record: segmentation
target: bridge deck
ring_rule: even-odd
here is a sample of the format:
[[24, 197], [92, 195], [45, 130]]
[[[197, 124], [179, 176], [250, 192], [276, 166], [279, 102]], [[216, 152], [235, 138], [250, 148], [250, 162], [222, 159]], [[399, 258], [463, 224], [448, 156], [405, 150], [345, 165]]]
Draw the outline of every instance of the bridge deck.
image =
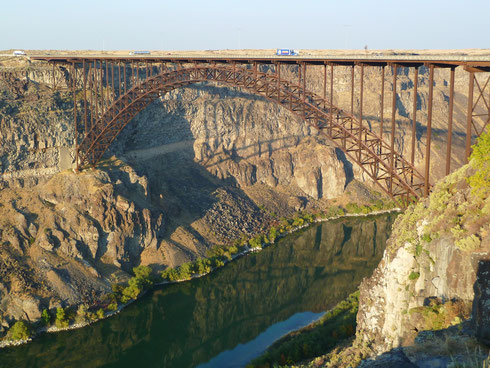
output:
[[418, 66], [426, 64], [432, 64], [438, 67], [444, 67], [465, 66], [469, 67], [480, 68], [486, 71], [490, 71], [490, 55], [475, 56], [471, 55], [464, 56], [454, 55], [398, 55], [394, 56], [380, 55], [322, 55], [316, 56], [312, 55], [296, 56], [258, 55], [251, 56], [243, 55], [187, 54], [149, 55], [117, 55], [75, 54], [59, 55], [33, 54], [28, 55], [31, 59], [65, 63], [74, 62], [85, 60], [101, 60], [114, 61], [119, 60], [147, 62], [206, 62], [227, 63], [232, 62], [246, 64], [257, 62], [263, 64], [273, 64], [279, 62], [285, 64], [293, 64], [304, 63], [312, 65], [319, 65], [332, 64], [349, 66], [361, 64], [375, 66], [382, 66], [392, 64], [411, 66]]

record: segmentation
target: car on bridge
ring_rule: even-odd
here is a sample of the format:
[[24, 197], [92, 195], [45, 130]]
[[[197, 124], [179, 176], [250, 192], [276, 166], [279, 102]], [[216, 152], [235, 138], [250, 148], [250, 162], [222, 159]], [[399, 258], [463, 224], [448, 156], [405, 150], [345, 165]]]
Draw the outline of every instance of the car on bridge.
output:
[[299, 52], [297, 50], [289, 49], [277, 49], [276, 54], [278, 56], [295, 56], [299, 55]]
[[15, 56], [24, 56], [26, 55], [25, 51], [21, 50], [15, 50], [12, 55]]
[[151, 55], [151, 52], [149, 51], [132, 51], [128, 54], [131, 55]]

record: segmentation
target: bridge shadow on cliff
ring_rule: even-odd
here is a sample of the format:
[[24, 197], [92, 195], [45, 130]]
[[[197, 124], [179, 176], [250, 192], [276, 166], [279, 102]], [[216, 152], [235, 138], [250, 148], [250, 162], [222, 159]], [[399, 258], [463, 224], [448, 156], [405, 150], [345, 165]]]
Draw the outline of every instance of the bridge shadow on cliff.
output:
[[[120, 134], [111, 147], [111, 152], [129, 163], [139, 175], [147, 176], [149, 185], [149, 196], [155, 212], [162, 212], [166, 218], [164, 240], [173, 246], [176, 252], [191, 257], [189, 243], [202, 254], [206, 249], [199, 249], [203, 244], [209, 245], [211, 238], [222, 242], [230, 242], [242, 233], [250, 234], [265, 226], [270, 217], [256, 205], [239, 186], [233, 175], [241, 174], [229, 172], [230, 166], [236, 169], [241, 161], [245, 161], [262, 156], [269, 158], [276, 150], [288, 150], [298, 145], [303, 136], [287, 135], [240, 146], [229, 150], [207, 146], [207, 153], [200, 162], [196, 162], [194, 148], [195, 136], [191, 130], [191, 123], [186, 116], [186, 109], [181, 103], [179, 93], [171, 98], [172, 103], [178, 103], [170, 110], [165, 100], [157, 100], [139, 114]], [[264, 98], [235, 89], [205, 85], [187, 86], [195, 95], [190, 97], [189, 105], [198, 98], [201, 91], [212, 94], [209, 104], [213, 107], [210, 113], [205, 114], [202, 124], [205, 131], [200, 133], [199, 138], [204, 140], [204, 146], [209, 145], [212, 140], [217, 139], [222, 145], [223, 138], [215, 128], [222, 116], [217, 116], [216, 104], [224, 98], [239, 98], [251, 101], [266, 102]], [[352, 166], [341, 150], [336, 149], [337, 158], [343, 162], [346, 178], [346, 186], [353, 178]], [[253, 162], [246, 166], [249, 171], [244, 173], [250, 184], [262, 181]], [[230, 109], [225, 119], [236, 122], [237, 118], [234, 114], [234, 110]], [[108, 172], [112, 168], [103, 168]]]
[[[194, 136], [191, 130], [190, 121], [186, 118], [184, 109], [169, 110], [161, 101], [157, 100], [135, 118], [121, 133], [113, 144], [112, 152], [131, 165], [138, 174], [148, 177], [149, 196], [152, 206], [151, 211], [155, 213], [163, 213], [165, 218], [165, 232], [162, 239], [173, 249], [173, 254], [177, 254], [181, 261], [192, 257], [196, 250], [203, 255], [212, 241], [220, 243], [229, 242], [243, 233], [251, 233], [266, 225], [268, 217], [238, 186], [236, 180], [231, 176], [222, 180], [209, 172], [205, 166], [195, 161], [194, 145]], [[238, 91], [213, 87], [205, 91], [221, 97], [238, 97], [256, 100], [264, 100], [259, 97]], [[229, 160], [248, 159], [235, 152], [230, 155]], [[210, 115], [205, 117], [210, 121], [218, 117]], [[206, 131], [206, 139], [211, 139], [211, 132]], [[109, 172], [118, 168], [108, 168], [100, 167]], [[223, 165], [223, 161], [217, 160], [214, 165]], [[260, 148], [255, 146], [257, 154], [260, 154]], [[255, 149], [251, 146], [243, 149]]]

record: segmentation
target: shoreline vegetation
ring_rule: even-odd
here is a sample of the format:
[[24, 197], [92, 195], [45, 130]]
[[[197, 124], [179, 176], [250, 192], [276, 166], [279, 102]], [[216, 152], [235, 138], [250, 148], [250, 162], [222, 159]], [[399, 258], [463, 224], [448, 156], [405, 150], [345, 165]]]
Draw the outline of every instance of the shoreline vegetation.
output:
[[133, 268], [134, 277], [130, 278], [127, 284], [112, 284], [112, 293], [106, 295], [98, 305], [92, 306], [85, 304], [63, 308], [58, 306], [55, 313], [44, 308], [40, 321], [32, 322], [19, 320], [15, 322], [4, 337], [0, 341], [0, 348], [20, 345], [31, 341], [36, 337], [45, 332], [49, 333], [81, 328], [103, 319], [113, 316], [149, 291], [158, 286], [191, 280], [205, 276], [238, 258], [260, 250], [275, 243], [281, 238], [306, 228], [314, 224], [343, 218], [372, 216], [401, 211], [394, 202], [377, 200], [369, 205], [359, 205], [355, 203], [349, 203], [345, 207], [333, 206], [317, 213], [298, 212], [293, 218], [278, 220], [271, 224], [267, 231], [252, 237], [242, 236], [235, 240], [233, 244], [215, 246], [208, 251], [207, 258], [199, 258], [194, 261], [182, 264], [174, 268], [168, 268], [160, 272], [156, 277], [152, 275], [152, 269], [147, 266], [138, 266]]
[[359, 289], [351, 294], [345, 299], [339, 302], [316, 321], [298, 330], [288, 333], [276, 341], [260, 356], [252, 360], [245, 368], [268, 368], [287, 365], [293, 365], [320, 356], [340, 343], [354, 336], [356, 329], [356, 320], [359, 302]]

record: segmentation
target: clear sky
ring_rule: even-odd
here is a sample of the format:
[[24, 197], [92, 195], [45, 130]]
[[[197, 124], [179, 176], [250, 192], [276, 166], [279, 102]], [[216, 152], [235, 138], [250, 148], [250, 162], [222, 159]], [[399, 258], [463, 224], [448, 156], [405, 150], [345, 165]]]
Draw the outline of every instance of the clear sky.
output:
[[27, 49], [160, 50], [179, 50], [288, 48], [305, 49], [362, 49], [366, 45], [371, 49], [433, 49], [490, 48], [490, 0], [252, 0], [131, 0], [1, 0], [0, 5], [0, 49]]

